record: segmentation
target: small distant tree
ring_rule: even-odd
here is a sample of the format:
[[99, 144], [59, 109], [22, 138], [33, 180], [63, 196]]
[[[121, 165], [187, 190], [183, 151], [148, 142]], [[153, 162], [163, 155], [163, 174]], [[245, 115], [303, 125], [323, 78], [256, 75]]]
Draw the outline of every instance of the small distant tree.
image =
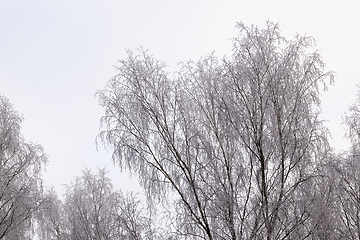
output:
[[96, 93], [105, 112], [101, 120], [106, 129], [99, 134], [100, 140], [114, 148], [113, 158], [119, 165], [137, 173], [149, 199], [154, 201], [166, 199], [170, 192], [171, 199], [175, 199], [176, 218], [174, 222], [178, 235], [191, 239], [303, 239], [312, 235], [317, 224], [310, 213], [313, 200], [317, 197], [314, 187], [319, 175], [319, 163], [326, 159], [328, 150], [327, 131], [319, 119], [319, 88], [333, 81], [333, 72], [324, 72], [324, 64], [318, 52], [308, 52], [314, 41], [310, 36], [296, 36], [294, 40], [288, 40], [281, 36], [278, 25], [268, 22], [264, 29], [237, 24], [240, 34], [234, 40], [232, 59], [219, 60], [214, 56], [204, 57], [198, 62], [187, 62], [174, 78], [169, 77], [164, 64], [143, 51], [138, 56], [128, 51], [128, 58], [119, 62], [118, 75], [111, 79], [105, 89]]
[[154, 228], [153, 223], [154, 222], [150, 217], [146, 209], [144, 204], [139, 200], [136, 194], [132, 193], [126, 194], [120, 193], [119, 202], [119, 209], [118, 214], [116, 220], [116, 230], [121, 237], [121, 239], [128, 240], [148, 240], [163, 239], [161, 233], [159, 233], [158, 229]]
[[64, 208], [67, 221], [66, 231], [69, 235], [70, 239], [90, 239], [108, 240], [115, 239], [134, 240], [151, 239], [150, 222], [144, 210], [134, 195], [124, 196], [121, 192], [113, 190], [111, 181], [106, 175], [105, 169], [99, 169], [97, 173], [93, 174], [90, 170], [85, 169], [81, 177], [76, 177], [74, 182], [67, 186], [66, 190]]
[[69, 232], [66, 226], [66, 217], [64, 208], [64, 204], [62, 202], [58, 197], [54, 189], [49, 189], [45, 194], [43, 203], [39, 209], [36, 214], [37, 234], [37, 238], [40, 240], [65, 240], [69, 239]]
[[43, 193], [41, 177], [41, 171], [47, 161], [47, 158], [43, 151], [42, 146], [35, 144], [26, 142], [21, 133], [21, 125], [22, 119], [17, 112], [13, 110], [12, 105], [6, 97], [0, 95], [0, 239], [28, 239], [28, 234], [31, 234], [32, 218], [43, 201]]

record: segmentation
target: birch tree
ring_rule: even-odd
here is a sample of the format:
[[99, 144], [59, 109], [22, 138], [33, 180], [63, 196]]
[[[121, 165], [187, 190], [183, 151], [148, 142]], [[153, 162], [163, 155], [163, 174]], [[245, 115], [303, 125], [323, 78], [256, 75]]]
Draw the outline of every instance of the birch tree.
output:
[[359, 185], [360, 177], [360, 166], [359, 162], [360, 150], [360, 92], [358, 92], [357, 98], [354, 104], [349, 107], [349, 113], [345, 116], [344, 121], [347, 127], [347, 131], [346, 135], [350, 141], [351, 145], [349, 149], [339, 163], [336, 168], [338, 174], [339, 184], [337, 197], [339, 217], [339, 220], [341, 220], [340, 235], [343, 239], [360, 239], [360, 183]]
[[311, 37], [296, 35], [294, 40], [288, 40], [281, 36], [278, 25], [268, 22], [264, 29], [238, 24], [239, 36], [234, 38], [232, 58], [219, 60], [213, 54], [198, 61], [182, 64], [181, 70], [172, 78], [166, 71], [165, 64], [143, 51], [136, 55], [129, 51], [127, 60], [119, 60], [118, 75], [111, 79], [105, 89], [96, 93], [105, 112], [101, 120], [105, 129], [99, 134], [99, 138], [114, 149], [113, 158], [120, 166], [138, 174], [140, 182], [151, 201], [159, 202], [171, 195], [176, 212], [174, 222], [177, 233], [187, 239], [302, 239], [313, 234], [309, 206], [315, 194], [307, 189], [318, 175], [318, 164], [326, 158], [329, 148], [327, 142], [327, 131], [319, 118], [319, 89], [333, 81], [333, 72], [324, 72], [324, 64], [318, 52], [308, 52], [314, 42]]
[[111, 235], [114, 234], [111, 230], [114, 224], [114, 218], [113, 214], [116, 213], [116, 204], [117, 198], [116, 193], [112, 193], [112, 186], [110, 182], [110, 179], [105, 176], [105, 171], [100, 171], [95, 175], [89, 170], [84, 170], [83, 175], [79, 177], [76, 177], [74, 182], [67, 186], [65, 204], [65, 209], [68, 222], [68, 228], [70, 233], [71, 239], [113, 239]]
[[66, 215], [63, 202], [59, 199], [54, 189], [49, 189], [45, 194], [43, 203], [37, 212], [36, 215], [37, 235], [38, 233], [37, 239], [42, 240], [65, 240], [69, 239], [70, 233], [68, 228], [67, 230], [67, 222]]
[[[259, 239], [281, 239], [291, 237], [294, 230], [302, 226], [307, 219], [308, 210], [302, 194], [310, 180], [318, 175], [317, 170], [318, 163], [322, 161], [329, 149], [327, 142], [327, 131], [323, 126], [318, 116], [320, 111], [319, 87], [326, 87], [325, 79], [333, 80], [333, 72], [323, 72], [324, 64], [318, 52], [307, 52], [313, 43], [313, 38], [304, 36], [295, 36], [294, 40], [289, 41], [282, 37], [276, 24], [268, 23], [267, 28], [261, 30], [253, 26], [249, 28], [239, 23], [240, 37], [235, 38], [233, 60], [225, 62], [228, 85], [231, 95], [223, 99], [224, 112], [243, 148], [247, 151], [244, 163], [251, 169], [254, 182], [246, 185], [253, 184], [252, 192], [257, 200], [258, 206], [254, 216], [254, 229], [258, 228], [256, 234]], [[304, 229], [304, 233], [313, 231]]]
[[105, 169], [99, 169], [96, 175], [86, 168], [81, 177], [76, 177], [74, 182], [67, 186], [65, 197], [64, 210], [66, 219], [66, 232], [70, 239], [93, 239], [106, 240], [116, 239], [133, 240], [152, 239], [152, 234], [149, 220], [144, 209], [142, 208], [139, 200], [133, 195], [125, 195], [118, 191], [113, 191], [111, 181], [106, 175]]
[[42, 193], [41, 171], [47, 160], [47, 158], [43, 151], [42, 146], [35, 144], [26, 142], [21, 133], [21, 125], [22, 119], [17, 112], [13, 110], [12, 105], [6, 97], [0, 95], [0, 239], [28, 239], [32, 228], [31, 221], [35, 212], [37, 211], [43, 200]]

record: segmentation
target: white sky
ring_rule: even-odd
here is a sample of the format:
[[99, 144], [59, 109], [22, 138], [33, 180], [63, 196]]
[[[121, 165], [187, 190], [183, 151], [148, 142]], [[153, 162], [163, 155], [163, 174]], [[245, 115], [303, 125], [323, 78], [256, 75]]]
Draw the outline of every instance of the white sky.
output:
[[332, 134], [331, 144], [339, 150], [347, 148], [348, 144], [343, 138], [345, 128], [341, 124], [343, 116], [351, 102], [355, 101], [357, 89], [356, 84], [360, 82], [359, 6], [357, 1], [332, 1], [320, 0], [285, 1], [185, 0], [180, 1], [168, 0], [97, 0], [0, 0], [0, 93], [8, 97], [18, 112], [25, 117], [22, 130], [27, 140], [43, 145], [50, 161], [43, 175], [48, 185], [54, 185], [61, 195], [62, 184], [70, 183], [75, 175], [79, 175], [84, 166], [94, 169], [107, 165], [113, 179], [115, 187], [130, 190], [137, 187], [135, 182], [129, 182], [127, 175], [121, 175], [118, 168], [113, 168], [110, 153], [100, 147], [98, 152], [95, 146], [95, 138], [99, 130], [99, 120], [103, 112], [93, 94], [105, 86], [107, 82], [116, 72], [114, 67], [118, 60], [126, 57], [125, 49], [135, 50], [141, 45], [157, 58], [164, 61], [174, 70], [178, 62], [192, 59], [197, 60], [202, 56], [212, 52], [221, 57], [225, 54], [230, 57], [232, 44], [230, 39], [236, 35], [235, 22], [243, 21], [247, 25], [253, 24], [264, 26], [266, 20], [278, 22], [283, 35], [290, 38], [297, 33], [313, 36], [329, 70], [337, 72], [335, 83], [323, 97], [323, 117]]

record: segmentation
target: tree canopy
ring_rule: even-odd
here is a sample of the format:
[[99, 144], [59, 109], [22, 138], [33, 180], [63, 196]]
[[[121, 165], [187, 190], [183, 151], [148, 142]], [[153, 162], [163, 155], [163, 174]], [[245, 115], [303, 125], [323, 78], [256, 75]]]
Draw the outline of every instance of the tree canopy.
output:
[[128, 51], [127, 58], [119, 61], [118, 72], [96, 95], [104, 111], [101, 121], [102, 128], [96, 140], [112, 148], [114, 163], [137, 177], [147, 200], [133, 192], [126, 193], [114, 188], [105, 168], [99, 168], [96, 173], [86, 168], [66, 186], [64, 198], [60, 199], [54, 189], [42, 185], [41, 173], [48, 160], [41, 145], [25, 141], [21, 133], [22, 117], [15, 111], [7, 98], [0, 95], [0, 239], [95, 239], [100, 240], [125, 239], [134, 240], [177, 239], [235, 240], [323, 239], [359, 239], [360, 227], [360, 94], [345, 116], [346, 136], [351, 140], [351, 148], [338, 154], [328, 143], [329, 132], [320, 117], [321, 107], [320, 95], [334, 80], [334, 73], [328, 70], [311, 37], [296, 35], [290, 40], [283, 37], [277, 24], [268, 21], [265, 27], [237, 25], [239, 33], [233, 40], [233, 50], [230, 57], [218, 58], [214, 53], [195, 61], [182, 62], [178, 71], [172, 74], [167, 71], [166, 64], [142, 49], [135, 53]]
[[219, 59], [212, 55], [203, 58], [197, 62], [190, 61], [183, 64], [176, 77], [169, 77], [163, 62], [157, 60], [142, 50], [136, 55], [129, 51], [127, 59], [119, 61], [118, 73], [98, 95], [101, 104], [106, 111], [101, 121], [106, 128], [98, 137], [114, 148], [113, 158], [119, 165], [137, 173], [149, 199], [156, 200], [167, 198], [169, 190], [176, 195], [176, 230], [190, 238], [217, 239], [297, 239], [312, 234], [318, 223], [313, 217], [309, 208], [317, 195], [316, 191], [308, 191], [309, 187], [315, 187], [321, 162], [328, 157], [329, 147], [327, 140], [327, 131], [319, 117], [320, 108], [319, 87], [333, 82], [333, 73], [324, 71], [324, 64], [318, 52], [308, 52], [314, 43], [311, 37], [297, 35], [294, 40], [288, 40], [281, 36], [278, 25], [268, 22], [264, 29], [238, 24], [239, 34], [233, 41], [233, 53], [230, 59]]

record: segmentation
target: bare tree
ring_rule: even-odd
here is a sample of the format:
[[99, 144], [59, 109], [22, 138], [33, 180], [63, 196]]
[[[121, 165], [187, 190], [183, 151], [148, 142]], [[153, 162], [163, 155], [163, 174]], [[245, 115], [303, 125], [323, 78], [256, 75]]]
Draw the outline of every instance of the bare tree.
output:
[[76, 177], [74, 182], [67, 186], [66, 192], [65, 209], [68, 220], [68, 228], [70, 231], [71, 239], [110, 239], [114, 216], [112, 216], [114, 212], [113, 208], [116, 208], [117, 196], [112, 191], [112, 186], [110, 182], [110, 179], [105, 176], [105, 170], [101, 170], [95, 175], [90, 172], [92, 171], [85, 169], [81, 177]]
[[276, 24], [268, 23], [266, 29], [259, 29], [253, 26], [249, 28], [239, 23], [240, 36], [234, 39], [234, 52], [232, 61], [225, 61], [226, 78], [230, 94], [221, 98], [226, 118], [232, 126], [232, 132], [240, 142], [246, 154], [243, 161], [252, 171], [253, 183], [247, 182], [255, 186], [250, 190], [257, 201], [258, 207], [254, 213], [254, 230], [258, 239], [281, 239], [290, 237], [293, 231], [301, 226], [308, 219], [306, 206], [301, 213], [299, 204], [310, 204], [304, 202], [300, 195], [309, 180], [317, 176], [317, 164], [322, 161], [329, 149], [327, 142], [327, 132], [318, 117], [320, 111], [319, 104], [319, 84], [326, 86], [324, 80], [329, 77], [331, 82], [333, 78], [332, 72], [323, 72], [324, 65], [318, 52], [308, 53], [308, 48], [312, 46], [313, 39], [309, 37], [296, 36], [294, 40], [290, 41], [282, 37]]
[[128, 51], [128, 59], [120, 61], [119, 72], [108, 84], [105, 89], [96, 93], [106, 113], [101, 120], [106, 129], [99, 134], [100, 139], [114, 148], [113, 158], [119, 165], [137, 173], [149, 199], [158, 200], [166, 198], [171, 190], [171, 198], [176, 200], [176, 232], [185, 238], [203, 239], [300, 239], [312, 234], [309, 208], [314, 195], [312, 191], [306, 195], [307, 188], [318, 175], [318, 163], [324, 159], [329, 148], [327, 142], [327, 132], [319, 118], [319, 85], [326, 87], [326, 79], [334, 80], [332, 72], [324, 72], [324, 65], [318, 52], [309, 53], [308, 49], [313, 46], [313, 38], [296, 36], [294, 40], [287, 40], [281, 36], [277, 25], [269, 22], [264, 29], [237, 24], [241, 34], [234, 40], [233, 59], [220, 61], [212, 55], [199, 61], [186, 63], [175, 78], [170, 78], [165, 69], [165, 64], [155, 59], [142, 50], [138, 57]]
[[153, 227], [152, 222], [153, 222], [150, 218], [148, 211], [145, 209], [145, 205], [138, 199], [137, 195], [132, 192], [124, 195], [124, 194], [120, 192], [119, 197], [119, 210], [117, 214], [116, 223], [118, 233], [121, 237], [121, 239], [128, 240], [140, 240], [163, 239], [163, 237], [157, 229]]
[[56, 240], [61, 240], [70, 239], [69, 236], [70, 235], [66, 225], [66, 217], [64, 207], [62, 201], [58, 197], [54, 189], [51, 189], [45, 194], [45, 198], [43, 203], [39, 209], [36, 214], [36, 220], [38, 239], [49, 240], [51, 239]]
[[42, 148], [40, 145], [25, 142], [21, 133], [21, 126], [22, 118], [13, 110], [12, 106], [7, 98], [0, 96], [0, 239], [26, 239], [27, 234], [31, 233], [31, 220], [35, 211], [37, 211], [43, 200], [42, 193], [42, 182], [40, 178], [41, 171], [47, 160]]
[[203, 154], [201, 147], [195, 144], [200, 140], [195, 129], [191, 129], [193, 125], [190, 121], [188, 111], [183, 104], [174, 86], [177, 82], [171, 82], [164, 71], [164, 64], [152, 58], [144, 52], [142, 57], [134, 57], [129, 51], [129, 59], [121, 61], [120, 74], [111, 81], [105, 91], [98, 93], [102, 104], [106, 109], [106, 115], [102, 120], [108, 124], [108, 131], [102, 133], [101, 137], [115, 147], [114, 157], [120, 159], [119, 164], [139, 173], [140, 182], [147, 191], [150, 200], [160, 199], [167, 196], [167, 190], [173, 189], [177, 194], [186, 208], [183, 216], [189, 215], [193, 219], [184, 225], [192, 234], [202, 236], [206, 235], [212, 238], [209, 219], [206, 213], [206, 203], [205, 196], [198, 186], [197, 173], [202, 167], [195, 155]]
[[341, 159], [336, 166], [337, 177], [339, 181], [337, 198], [339, 218], [341, 220], [340, 235], [343, 239], [360, 239], [360, 166], [359, 162], [360, 150], [360, 92], [359, 92], [355, 103], [350, 106], [349, 113], [345, 116], [344, 121], [347, 127], [347, 132], [346, 136], [350, 139], [351, 147]]
[[66, 234], [67, 232], [71, 239], [97, 239], [101, 240], [122, 239], [136, 240], [147, 239], [151, 239], [150, 226], [146, 213], [141, 207], [140, 203], [134, 195], [124, 196], [120, 191], [113, 191], [111, 181], [106, 175], [105, 169], [101, 169], [94, 175], [90, 170], [86, 169], [81, 177], [76, 177], [74, 182], [67, 186], [66, 193], [66, 197], [64, 205], [65, 215], [67, 219]]

